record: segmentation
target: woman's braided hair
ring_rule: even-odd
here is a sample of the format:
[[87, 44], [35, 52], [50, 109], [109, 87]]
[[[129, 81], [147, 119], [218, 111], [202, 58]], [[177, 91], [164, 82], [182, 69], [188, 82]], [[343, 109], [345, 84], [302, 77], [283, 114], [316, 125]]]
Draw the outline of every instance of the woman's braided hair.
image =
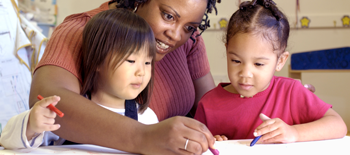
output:
[[[196, 36], [196, 37], [200, 35], [209, 27], [210, 27], [210, 21], [208, 18], [208, 13], [212, 13], [213, 8], [214, 9], [217, 16], [217, 13], [216, 2], [221, 3], [221, 0], [208, 0], [208, 2], [205, 14], [201, 24], [200, 24], [198, 28], [202, 31], [199, 35]], [[150, 0], [112, 0], [109, 4], [116, 2], [118, 2], [117, 3], [116, 7], [119, 8], [134, 9], [136, 4], [139, 5], [141, 5], [146, 3]], [[191, 41], [192, 39], [195, 43], [195, 40], [191, 35]], [[191, 33], [193, 34], [196, 30], [195, 30]]]

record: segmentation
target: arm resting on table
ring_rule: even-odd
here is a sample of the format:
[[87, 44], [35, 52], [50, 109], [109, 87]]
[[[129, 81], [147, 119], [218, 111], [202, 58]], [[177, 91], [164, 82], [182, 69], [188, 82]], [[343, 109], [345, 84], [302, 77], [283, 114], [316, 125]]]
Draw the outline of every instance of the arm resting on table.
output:
[[303, 124], [295, 125], [294, 126], [298, 132], [299, 133], [297, 141], [321, 140], [330, 139], [342, 138], [342, 137], [346, 136], [347, 131], [347, 127], [344, 122], [340, 115], [330, 108], [328, 110], [323, 117], [318, 120], [308, 123]]
[[[201, 154], [207, 150], [208, 146], [213, 147], [214, 139], [205, 125], [193, 119], [182, 117], [174, 117], [153, 125], [144, 125], [132, 119], [110, 111], [101, 107], [80, 95], [80, 84], [77, 78], [72, 74], [66, 70], [55, 66], [43, 66], [36, 70], [33, 78], [30, 95], [30, 107], [37, 101], [36, 96], [40, 93], [43, 97], [57, 95], [62, 98], [57, 106], [65, 115], [61, 118], [56, 116], [56, 122], [62, 126], [54, 133], [65, 139], [79, 143], [92, 144], [113, 148], [124, 151], [143, 154], [163, 155], [188, 154], [191, 152], [195, 154]], [[187, 151], [183, 150], [186, 138], [190, 139]]]

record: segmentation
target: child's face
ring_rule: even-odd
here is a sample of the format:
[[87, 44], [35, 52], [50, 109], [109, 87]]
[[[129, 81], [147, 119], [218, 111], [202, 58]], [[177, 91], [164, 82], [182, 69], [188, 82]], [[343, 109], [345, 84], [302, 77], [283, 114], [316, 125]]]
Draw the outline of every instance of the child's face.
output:
[[111, 100], [116, 99], [124, 100], [127, 99], [135, 99], [145, 88], [149, 82], [151, 77], [152, 63], [152, 58], [148, 57], [148, 53], [145, 49], [147, 48], [141, 48], [139, 52], [136, 52], [131, 55], [114, 70], [107, 66], [106, 64], [101, 67], [99, 71], [99, 83], [97, 91], [99, 92], [99, 95], [104, 94], [104, 100], [108, 102], [109, 97]]
[[288, 56], [288, 52], [284, 52], [280, 57], [280, 59], [277, 58], [277, 54], [273, 50], [272, 44], [268, 41], [264, 39], [261, 35], [257, 35], [249, 33], [238, 33], [230, 39], [226, 46], [227, 56], [228, 73], [231, 84], [233, 88], [229, 90], [234, 93], [240, 94], [246, 97], [252, 97], [259, 92], [263, 91], [268, 87], [276, 69], [277, 71], [281, 70]]

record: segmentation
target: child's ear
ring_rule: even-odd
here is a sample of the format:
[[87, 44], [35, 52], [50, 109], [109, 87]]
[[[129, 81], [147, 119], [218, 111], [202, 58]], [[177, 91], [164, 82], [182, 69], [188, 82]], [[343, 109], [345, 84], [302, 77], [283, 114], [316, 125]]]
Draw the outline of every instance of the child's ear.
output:
[[286, 62], [289, 56], [289, 52], [287, 51], [286, 51], [282, 53], [279, 58], [278, 58], [276, 67], [276, 71], [278, 71], [282, 70], [282, 69]]

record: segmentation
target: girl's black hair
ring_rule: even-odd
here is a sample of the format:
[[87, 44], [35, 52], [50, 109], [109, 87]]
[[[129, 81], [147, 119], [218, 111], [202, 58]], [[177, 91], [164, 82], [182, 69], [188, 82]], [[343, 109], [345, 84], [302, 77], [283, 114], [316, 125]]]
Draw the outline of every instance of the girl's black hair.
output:
[[[79, 62], [80, 70], [82, 81], [81, 95], [87, 95], [89, 96], [97, 90], [97, 81], [99, 81], [98, 68], [103, 66], [105, 62], [111, 71], [112, 72], [116, 70], [122, 62], [132, 54], [140, 51], [140, 49], [145, 48], [148, 52], [148, 57], [155, 58], [156, 52], [156, 43], [152, 29], [144, 19], [131, 11], [124, 9], [113, 9], [100, 12], [91, 19], [89, 21], [84, 28], [83, 33], [83, 38], [82, 49], [80, 53], [81, 62]], [[149, 105], [153, 86], [154, 62], [154, 58], [151, 62], [152, 68], [151, 79], [146, 87], [135, 99], [138, 104], [139, 102], [139, 112], [143, 113]]]
[[227, 44], [232, 37], [238, 33], [254, 33], [261, 34], [263, 37], [271, 42], [275, 51], [279, 51], [278, 56], [283, 52], [284, 52], [287, 46], [289, 35], [290, 28], [289, 23], [285, 15], [277, 8], [276, 3], [271, 0], [255, 0], [251, 1], [246, 1], [241, 3], [238, 10], [231, 16], [228, 26], [227, 32], [224, 41]]
[[[202, 25], [201, 23], [198, 28], [202, 31], [199, 35], [196, 36], [196, 37], [201, 35], [209, 26], [210, 28], [210, 20], [208, 20], [208, 13], [212, 13], [213, 8], [214, 9], [217, 16], [217, 13], [216, 2], [221, 3], [221, 0], [208, 0], [208, 3], [206, 8], [206, 12], [204, 13], [204, 17], [202, 21]], [[117, 2], [117, 8], [120, 8], [133, 9], [137, 6], [134, 5], [141, 5], [146, 3], [150, 0], [112, 0], [109, 4], [116, 2]], [[195, 40], [191, 35], [191, 39], [194, 43], [195, 41]], [[196, 30], [195, 30], [191, 33], [193, 34]]]

